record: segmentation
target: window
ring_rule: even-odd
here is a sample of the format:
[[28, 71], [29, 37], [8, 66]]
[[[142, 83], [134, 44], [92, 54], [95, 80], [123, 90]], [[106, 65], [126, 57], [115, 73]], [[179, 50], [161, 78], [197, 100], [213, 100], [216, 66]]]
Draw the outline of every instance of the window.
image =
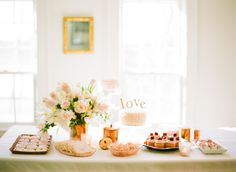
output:
[[36, 61], [35, 42], [36, 38], [35, 23], [34, 0], [0, 0], [0, 84], [0, 123], [27, 123], [34, 122], [34, 91], [35, 89], [34, 78], [36, 71]]
[[121, 56], [121, 84], [123, 96], [127, 99], [139, 98], [146, 101], [147, 107], [147, 113], [149, 122], [155, 123], [176, 124], [181, 124], [183, 119], [184, 107], [184, 92], [185, 88], [184, 84], [186, 72], [186, 28], [184, 8], [184, 0], [122, 0], [122, 25], [121, 33], [122, 37]]

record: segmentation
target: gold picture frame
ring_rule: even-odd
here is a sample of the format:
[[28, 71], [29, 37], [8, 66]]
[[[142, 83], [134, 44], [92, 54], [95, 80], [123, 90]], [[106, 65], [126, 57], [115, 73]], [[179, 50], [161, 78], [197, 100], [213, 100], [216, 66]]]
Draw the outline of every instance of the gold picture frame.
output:
[[64, 17], [63, 23], [64, 31], [64, 39], [63, 46], [64, 52], [65, 54], [74, 53], [91, 53], [93, 52], [94, 44], [93, 36], [94, 28], [94, 22], [93, 17]]

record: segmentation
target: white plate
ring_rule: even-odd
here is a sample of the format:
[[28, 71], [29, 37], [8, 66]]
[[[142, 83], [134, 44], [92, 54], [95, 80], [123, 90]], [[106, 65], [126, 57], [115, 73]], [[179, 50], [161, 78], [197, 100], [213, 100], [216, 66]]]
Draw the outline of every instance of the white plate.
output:
[[218, 145], [218, 148], [216, 149], [211, 149], [207, 146], [204, 146], [197, 144], [198, 147], [203, 153], [208, 154], [222, 154], [226, 152], [227, 150], [227, 149], [223, 147], [214, 141], [212, 141]]
[[227, 151], [228, 150], [222, 147], [218, 149], [207, 149], [199, 146], [199, 148], [203, 153], [208, 154], [221, 154]]

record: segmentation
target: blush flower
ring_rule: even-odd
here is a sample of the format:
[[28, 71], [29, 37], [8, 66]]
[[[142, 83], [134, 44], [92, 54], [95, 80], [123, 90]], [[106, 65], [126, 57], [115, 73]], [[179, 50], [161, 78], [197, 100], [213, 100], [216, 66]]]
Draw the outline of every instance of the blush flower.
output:
[[99, 103], [95, 105], [95, 107], [94, 111], [99, 112], [104, 112], [108, 110], [108, 105], [104, 103]]
[[51, 107], [55, 106], [56, 102], [50, 99], [46, 98], [44, 98], [43, 101], [46, 107], [49, 108], [53, 108]]
[[70, 111], [65, 111], [65, 113], [63, 115], [63, 119], [67, 120], [68, 121], [72, 119], [73, 118], [75, 118], [75, 116], [74, 112]]
[[103, 93], [95, 89], [97, 84], [94, 79], [88, 85], [84, 86], [79, 84], [77, 87], [70, 87], [70, 85], [66, 83], [61, 83], [55, 91], [51, 92], [49, 97], [43, 99], [44, 106], [46, 107], [45, 110], [46, 111], [43, 116], [44, 124], [39, 126], [40, 132], [47, 132], [49, 128], [58, 125], [67, 130], [70, 128], [72, 129], [79, 125], [88, 123], [92, 123], [93, 120], [99, 122], [100, 117], [105, 123], [109, 119], [103, 116], [105, 115], [109, 115], [108, 109], [108, 105], [101, 101], [100, 96], [101, 98], [104, 96]]
[[56, 101], [59, 100], [58, 95], [57, 96], [56, 92], [51, 92], [50, 95], [52, 99]]
[[63, 101], [61, 105], [61, 106], [63, 109], [67, 109], [70, 105], [70, 102], [68, 101]]
[[80, 94], [78, 93], [70, 92], [72, 93], [68, 94], [68, 98], [72, 99], [77, 98], [81, 97], [80, 96]]
[[61, 90], [65, 92], [66, 93], [72, 92], [71, 91], [71, 90], [70, 86], [66, 83], [62, 83], [61, 86]]
[[74, 109], [75, 107], [75, 112], [78, 113], [85, 113], [87, 108], [86, 109], [86, 105], [85, 104], [81, 102], [77, 102], [76, 104], [75, 102], [75, 106]]

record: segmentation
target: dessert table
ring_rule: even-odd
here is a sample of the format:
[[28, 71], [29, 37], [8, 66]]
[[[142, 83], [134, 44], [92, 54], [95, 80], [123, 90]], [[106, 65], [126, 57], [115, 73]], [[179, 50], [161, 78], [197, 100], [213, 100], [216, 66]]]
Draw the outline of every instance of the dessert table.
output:
[[[34, 134], [38, 132], [35, 126], [24, 126], [12, 126], [0, 139], [0, 172], [30, 172], [34, 171], [45, 172], [49, 171], [52, 172], [56, 171], [61, 172], [80, 171], [84, 172], [99, 171], [113, 172], [118, 171], [127, 172], [134, 171], [147, 171], [145, 172], [154, 171], [156, 172], [163, 171], [183, 172], [188, 171], [199, 171], [206, 172], [211, 171], [218, 172], [216, 171], [236, 172], [236, 129], [227, 129], [201, 130], [201, 137], [210, 138], [215, 140], [229, 150], [226, 153], [217, 155], [209, 155], [203, 154], [199, 149], [194, 148], [189, 156], [187, 157], [180, 156], [179, 151], [162, 151], [150, 150], [142, 147], [139, 153], [133, 156], [127, 157], [116, 157], [112, 156], [109, 150], [104, 151], [99, 148], [97, 142], [101, 135], [101, 133], [95, 131], [96, 136], [93, 145], [98, 149], [92, 157], [72, 157], [61, 154], [53, 147], [53, 142], [66, 139], [66, 132], [63, 134], [62, 130], [58, 131], [53, 131], [53, 140], [49, 152], [43, 155], [32, 155], [12, 154], [9, 149], [19, 134]], [[123, 131], [123, 140], [128, 139], [127, 132], [120, 129], [120, 133], [121, 137]], [[142, 135], [141, 131], [137, 131], [137, 134]], [[134, 130], [130, 134], [134, 135]]]

